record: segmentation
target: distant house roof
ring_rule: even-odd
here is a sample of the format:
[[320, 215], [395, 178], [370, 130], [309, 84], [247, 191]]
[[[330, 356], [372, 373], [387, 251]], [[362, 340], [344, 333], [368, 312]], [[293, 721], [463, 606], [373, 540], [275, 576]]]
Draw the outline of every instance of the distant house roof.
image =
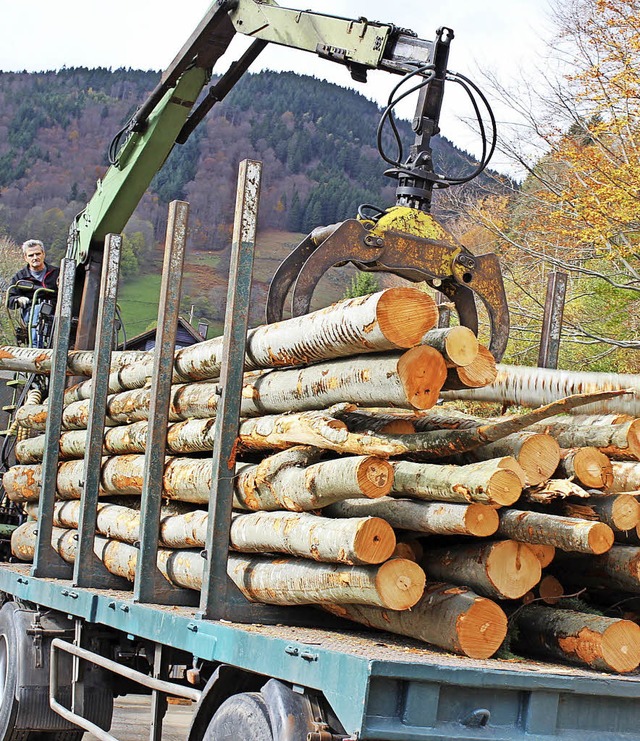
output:
[[[188, 322], [179, 316], [176, 339], [176, 347], [178, 348], [190, 346], [204, 339]], [[155, 327], [127, 340], [126, 345], [126, 350], [142, 350], [147, 351], [153, 349], [156, 343], [156, 329]], [[124, 346], [120, 345], [117, 349], [122, 350]]]

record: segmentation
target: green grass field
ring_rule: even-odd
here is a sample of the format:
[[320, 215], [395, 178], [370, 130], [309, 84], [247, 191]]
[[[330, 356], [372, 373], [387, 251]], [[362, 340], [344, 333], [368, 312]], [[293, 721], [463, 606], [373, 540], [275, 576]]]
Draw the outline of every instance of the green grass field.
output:
[[158, 311], [158, 303], [160, 288], [160, 274], [152, 274], [141, 276], [120, 286], [118, 300], [128, 339], [145, 331], [156, 324]]

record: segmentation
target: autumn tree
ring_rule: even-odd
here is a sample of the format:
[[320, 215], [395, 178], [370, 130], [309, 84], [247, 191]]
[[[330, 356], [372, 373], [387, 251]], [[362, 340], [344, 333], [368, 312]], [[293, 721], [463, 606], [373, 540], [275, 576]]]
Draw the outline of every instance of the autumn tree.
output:
[[638, 313], [640, 298], [640, 4], [637, 0], [556, 0], [553, 15], [556, 28], [540, 89], [535, 92], [530, 79], [518, 94], [498, 87], [526, 122], [524, 136], [522, 124], [511, 138], [503, 136], [502, 145], [527, 173], [522, 185], [506, 205], [493, 198], [473, 204], [469, 211], [495, 237], [493, 246], [500, 250], [509, 282], [515, 330], [510, 349], [512, 358], [531, 362], [537, 345], [547, 274], [554, 268], [570, 274], [561, 362], [567, 366], [588, 363], [595, 368], [637, 372], [640, 368], [640, 357], [628, 349], [640, 350]]

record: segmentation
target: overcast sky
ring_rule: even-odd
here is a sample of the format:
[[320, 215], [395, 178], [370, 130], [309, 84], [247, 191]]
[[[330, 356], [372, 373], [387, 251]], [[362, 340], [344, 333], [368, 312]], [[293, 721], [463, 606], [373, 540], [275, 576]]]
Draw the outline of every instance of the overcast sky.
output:
[[[144, 69], [165, 69], [208, 8], [209, 0], [181, 0], [177, 3], [159, 0], [0, 0], [0, 71], [34, 71], [76, 66], [130, 67]], [[493, 70], [500, 79], [507, 81], [520, 69], [532, 69], [539, 66], [545, 52], [544, 42], [548, 35], [548, 0], [404, 0], [394, 3], [383, 0], [282, 0], [279, 5], [355, 18], [360, 16], [413, 29], [422, 38], [433, 39], [438, 26], [451, 26], [455, 34], [449, 57], [449, 68], [481, 82], [478, 69]], [[304, 53], [272, 46], [264, 52], [252, 68], [288, 69], [325, 78], [345, 86], [354, 86], [364, 94], [383, 104], [391, 87], [400, 78], [382, 73], [371, 74], [367, 86], [353, 84], [346, 69]], [[449, 84], [442, 121], [442, 133], [466, 150], [475, 149], [473, 134], [461, 121], [471, 110]], [[494, 101], [499, 120], [509, 115]], [[413, 102], [401, 112], [409, 118], [415, 106]]]

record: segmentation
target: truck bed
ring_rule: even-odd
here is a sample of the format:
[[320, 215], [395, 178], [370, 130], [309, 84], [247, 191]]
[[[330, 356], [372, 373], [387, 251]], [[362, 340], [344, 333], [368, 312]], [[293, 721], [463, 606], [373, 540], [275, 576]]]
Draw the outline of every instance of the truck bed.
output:
[[637, 675], [619, 676], [541, 662], [512, 660], [473, 660], [428, 648], [420, 643], [381, 632], [365, 632], [345, 623], [345, 630], [233, 623], [199, 619], [195, 608], [135, 604], [131, 592], [74, 588], [69, 580], [32, 578], [30, 564], [0, 564], [0, 590], [25, 600], [145, 639], [161, 642], [207, 660], [223, 662], [300, 685], [323, 690], [348, 732], [360, 731], [361, 739], [486, 739], [510, 741], [514, 739], [640, 739], [640, 679]]

